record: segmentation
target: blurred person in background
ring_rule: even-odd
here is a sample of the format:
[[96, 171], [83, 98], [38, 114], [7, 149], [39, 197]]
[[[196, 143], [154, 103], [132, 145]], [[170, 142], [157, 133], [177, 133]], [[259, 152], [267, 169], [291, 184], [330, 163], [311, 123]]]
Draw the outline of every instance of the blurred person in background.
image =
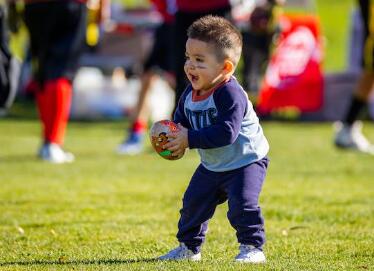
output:
[[278, 20], [281, 13], [281, 7], [285, 2], [285, 0], [253, 0], [253, 9], [249, 17], [248, 22], [242, 31], [243, 39], [243, 65], [242, 72], [243, 88], [250, 94], [254, 94], [251, 96], [257, 96], [260, 86], [260, 82], [265, 70], [270, 57], [274, 37], [279, 29]]
[[13, 20], [12, 11], [13, 9], [7, 5], [5, 0], [0, 2], [0, 116], [4, 116], [12, 104], [16, 95], [17, 90], [18, 86], [18, 80], [20, 69], [20, 64], [18, 60], [14, 57], [9, 47], [9, 37], [10, 31], [16, 32], [18, 27], [16, 24], [12, 24]]
[[184, 72], [185, 54], [185, 46], [187, 39], [187, 29], [194, 21], [206, 15], [214, 15], [224, 17], [227, 19], [231, 19], [231, 7], [230, 0], [176, 0], [177, 7], [177, 11], [175, 15], [175, 34], [174, 38], [175, 48], [175, 68], [176, 84], [175, 107], [176, 107], [181, 95], [187, 86], [188, 82]]
[[[86, 26], [87, 0], [24, 0], [24, 21], [29, 31], [34, 85], [37, 106], [43, 129], [43, 137], [42, 144], [37, 154], [42, 160], [53, 163], [67, 163], [74, 161], [74, 155], [62, 149], [64, 141], [66, 128], [68, 121], [72, 96], [72, 81], [76, 72], [80, 54], [85, 46]], [[108, 13], [107, 3], [102, 0], [97, 0], [96, 2], [100, 1], [102, 9], [100, 19], [105, 19]]]
[[370, 0], [359, 0], [360, 11], [364, 26], [363, 59], [362, 61], [363, 67], [357, 86], [350, 101], [348, 110], [342, 121], [336, 124], [336, 130], [337, 129], [334, 142], [337, 147], [345, 149], [353, 149], [365, 153], [374, 154], [374, 147], [365, 137], [362, 133], [362, 123], [358, 121], [361, 113], [366, 106], [374, 85], [374, 14], [372, 14], [374, 10], [374, 1]]
[[150, 0], [155, 10], [158, 11], [162, 18], [162, 23], [155, 29], [154, 42], [151, 51], [145, 62], [143, 74], [142, 74], [140, 79], [141, 83], [141, 87], [137, 104], [130, 125], [127, 135], [123, 142], [118, 146], [117, 151], [119, 154], [128, 155], [134, 155], [143, 151], [143, 141], [150, 115], [149, 101], [149, 94], [155, 80], [160, 75], [170, 86], [173, 90], [175, 87], [175, 78], [173, 70], [174, 53], [173, 42], [171, 42], [173, 38], [174, 28], [175, 0]]
[[187, 79], [184, 72], [185, 50], [184, 50], [187, 39], [187, 28], [197, 19], [206, 15], [211, 14], [229, 18], [230, 17], [231, 7], [229, 0], [206, 0], [202, 1], [194, 0], [186, 0], [162, 1], [158, 0], [152, 2], [164, 19], [164, 23], [156, 30], [155, 43], [150, 55], [144, 67], [145, 71], [141, 79], [141, 87], [139, 99], [127, 138], [118, 146], [117, 151], [120, 154], [137, 154], [141, 152], [143, 148], [143, 140], [149, 117], [149, 109], [147, 103], [148, 95], [151, 84], [155, 76], [155, 69], [167, 71], [163, 73], [164, 77], [175, 90], [175, 107], [181, 94], [187, 85]]

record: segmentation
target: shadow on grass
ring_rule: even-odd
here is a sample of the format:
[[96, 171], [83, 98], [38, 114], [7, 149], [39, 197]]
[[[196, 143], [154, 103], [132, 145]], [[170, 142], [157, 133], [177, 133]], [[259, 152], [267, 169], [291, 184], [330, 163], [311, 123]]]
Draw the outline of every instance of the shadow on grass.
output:
[[55, 261], [51, 260], [43, 260], [21, 261], [0, 262], [0, 266], [17, 266], [17, 265], [21, 266], [44, 265], [116, 265], [123, 264], [144, 263], [148, 263], [160, 261], [156, 258], [136, 259], [106, 259], [88, 260], [90, 259], [82, 260], [66, 260], [61, 258]]

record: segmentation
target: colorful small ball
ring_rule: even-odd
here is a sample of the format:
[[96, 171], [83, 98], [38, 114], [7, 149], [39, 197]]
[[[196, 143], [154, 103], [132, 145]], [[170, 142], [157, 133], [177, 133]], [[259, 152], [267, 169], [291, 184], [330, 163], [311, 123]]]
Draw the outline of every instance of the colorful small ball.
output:
[[168, 134], [174, 133], [180, 131], [180, 130], [177, 124], [170, 120], [160, 120], [162, 121], [158, 121], [153, 124], [150, 130], [150, 140], [153, 147], [158, 154], [165, 159], [170, 160], [176, 160], [182, 158], [184, 154], [183, 154], [176, 156], [172, 156], [172, 152], [170, 150], [164, 149], [163, 148], [164, 145], [171, 140], [173, 140], [167, 137]]

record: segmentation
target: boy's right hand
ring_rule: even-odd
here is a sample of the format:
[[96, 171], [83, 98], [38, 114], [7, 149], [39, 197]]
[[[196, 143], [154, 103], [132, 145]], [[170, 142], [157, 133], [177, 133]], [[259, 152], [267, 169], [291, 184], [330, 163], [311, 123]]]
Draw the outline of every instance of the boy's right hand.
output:
[[185, 151], [185, 149], [189, 147], [188, 142], [188, 129], [184, 127], [179, 123], [178, 122], [178, 126], [180, 130], [177, 132], [168, 134], [167, 137], [173, 139], [164, 145], [164, 148], [169, 150], [172, 152], [172, 156], [176, 156], [183, 155]]

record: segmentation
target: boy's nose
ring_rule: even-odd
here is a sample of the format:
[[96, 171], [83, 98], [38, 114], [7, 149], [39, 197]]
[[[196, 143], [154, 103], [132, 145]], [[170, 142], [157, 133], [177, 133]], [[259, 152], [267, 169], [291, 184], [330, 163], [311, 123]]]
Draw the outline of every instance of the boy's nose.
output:
[[185, 66], [189, 69], [194, 69], [195, 67], [195, 65], [190, 61], [186, 61]]

